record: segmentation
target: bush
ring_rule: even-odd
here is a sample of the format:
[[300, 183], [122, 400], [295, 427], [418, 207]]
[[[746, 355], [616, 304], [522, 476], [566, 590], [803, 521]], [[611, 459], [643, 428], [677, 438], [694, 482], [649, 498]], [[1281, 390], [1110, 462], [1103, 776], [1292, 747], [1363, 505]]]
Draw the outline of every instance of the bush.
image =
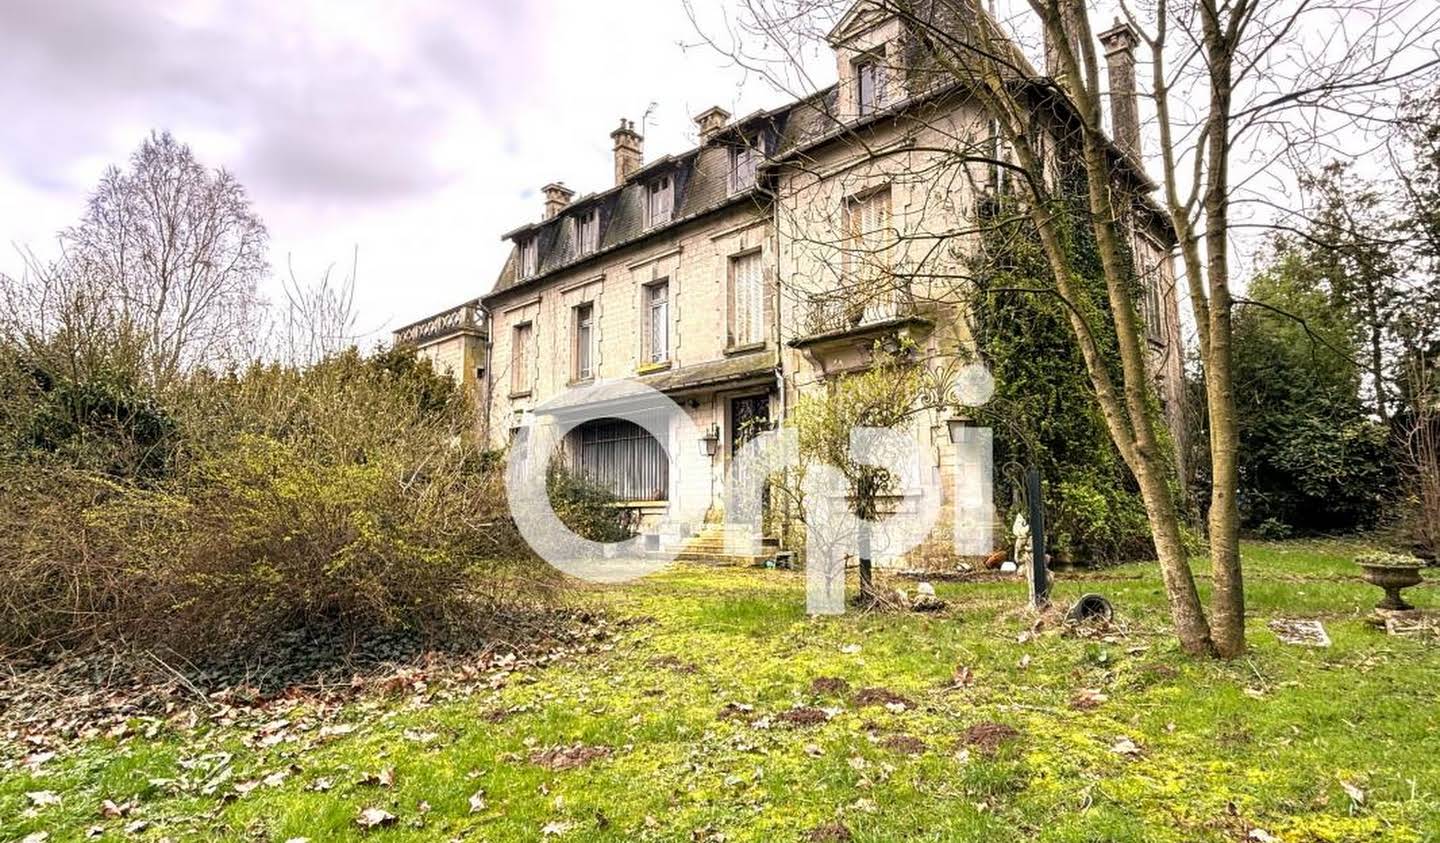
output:
[[[530, 555], [506, 515], [500, 466], [473, 442], [471, 404], [452, 384], [403, 352], [364, 357], [351, 350], [303, 370], [260, 365], [240, 373], [195, 375], [155, 404], [168, 426], [154, 461], [113, 461], [107, 471], [87, 454], [127, 453], [138, 439], [126, 424], [50, 425], [73, 436], [24, 440], [0, 464], [0, 547], [8, 563], [0, 572], [0, 643], [17, 647], [49, 643], [72, 645], [111, 635], [140, 646], [168, 646], [186, 654], [258, 649], [276, 633], [302, 629], [354, 635], [396, 627], [435, 636], [457, 632], [496, 608], [542, 595], [554, 580], [548, 568]], [[32, 395], [29, 417], [44, 418], [54, 402], [51, 393]], [[70, 419], [110, 418], [90, 412]], [[62, 446], [83, 439], [85, 448]]]
[[609, 543], [627, 540], [636, 536], [638, 519], [634, 510], [618, 506], [618, 499], [606, 489], [592, 482], [582, 475], [569, 471], [558, 463], [552, 463], [547, 474], [547, 493], [551, 504], [560, 520], [572, 531], [583, 538], [596, 542]]

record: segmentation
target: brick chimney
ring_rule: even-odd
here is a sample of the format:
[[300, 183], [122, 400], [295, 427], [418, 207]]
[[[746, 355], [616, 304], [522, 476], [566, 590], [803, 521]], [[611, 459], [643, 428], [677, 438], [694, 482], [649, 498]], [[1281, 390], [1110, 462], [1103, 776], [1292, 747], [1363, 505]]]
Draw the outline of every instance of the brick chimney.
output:
[[1136, 87], [1135, 50], [1139, 40], [1133, 28], [1117, 18], [1113, 27], [1097, 36], [1106, 51], [1108, 83], [1110, 89], [1112, 136], [1117, 146], [1138, 162], [1142, 159]]
[[633, 121], [621, 118], [619, 128], [610, 133], [614, 146], [615, 186], [622, 184], [629, 175], [639, 169], [643, 162], [643, 138], [635, 131]]
[[731, 116], [730, 113], [717, 106], [708, 109], [693, 119], [699, 128], [701, 144], [706, 143], [718, 132], [726, 126]]
[[541, 189], [545, 198], [543, 218], [547, 220], [551, 219], [558, 215], [563, 209], [569, 205], [575, 194], [573, 190], [569, 189], [562, 182], [548, 184]]

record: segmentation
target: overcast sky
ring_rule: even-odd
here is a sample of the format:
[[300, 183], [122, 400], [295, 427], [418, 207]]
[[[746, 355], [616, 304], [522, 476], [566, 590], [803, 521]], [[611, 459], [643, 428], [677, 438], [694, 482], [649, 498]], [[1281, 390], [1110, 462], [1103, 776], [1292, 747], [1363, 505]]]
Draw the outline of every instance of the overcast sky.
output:
[[[623, 114], [637, 122], [655, 102], [645, 133], [647, 158], [694, 144], [692, 116], [717, 103], [738, 115], [784, 102], [786, 96], [696, 43], [696, 32], [680, 0], [433, 0], [401, 3], [365, 0], [246, 3], [205, 0], [183, 3], [133, 0], [3, 0], [0, 4], [0, 97], [7, 118], [0, 122], [0, 272], [20, 270], [14, 243], [52, 254], [55, 232], [79, 219], [87, 196], [108, 164], [123, 164], [150, 129], [166, 129], [190, 145], [204, 164], [229, 168], [246, 185], [272, 236], [272, 265], [281, 273], [292, 256], [299, 279], [312, 279], [333, 262], [348, 270], [352, 250], [358, 247], [357, 297], [361, 329], [372, 337], [489, 290], [505, 254], [498, 235], [541, 215], [540, 185], [560, 179], [582, 194], [610, 186], [613, 173], [609, 134]], [[722, 5], [702, 0], [707, 28], [721, 26]], [[817, 43], [808, 56], [824, 75], [828, 51]]]

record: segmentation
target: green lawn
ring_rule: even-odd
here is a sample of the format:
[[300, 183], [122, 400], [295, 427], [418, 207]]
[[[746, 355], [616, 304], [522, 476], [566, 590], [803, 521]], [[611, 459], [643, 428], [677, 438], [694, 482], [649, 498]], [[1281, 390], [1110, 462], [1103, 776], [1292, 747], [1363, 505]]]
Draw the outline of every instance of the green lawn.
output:
[[[1109, 634], [1083, 637], [1048, 625], [1032, 634], [1022, 583], [939, 584], [944, 614], [862, 614], [807, 620], [800, 573], [682, 567], [640, 583], [585, 594], [615, 618], [634, 617], [605, 648], [467, 692], [448, 686], [390, 697], [369, 697], [328, 712], [303, 702], [266, 731], [251, 721], [226, 726], [136, 722], [136, 734], [73, 745], [31, 772], [15, 763], [23, 749], [8, 745], [0, 778], [0, 842], [45, 829], [52, 840], [81, 838], [93, 825], [107, 838], [380, 839], [741, 840], [1234, 841], [1440, 840], [1440, 647], [1382, 635], [1362, 620], [1381, 592], [1356, 580], [1344, 542], [1247, 545], [1251, 655], [1228, 664], [1186, 659], [1171, 642], [1155, 566], [1131, 565], [1055, 586], [1060, 602], [1097, 590], [1117, 604], [1118, 624]], [[1280, 615], [1322, 618], [1335, 644], [1323, 651], [1281, 645], [1265, 624]], [[546, 769], [544, 750], [578, 744], [600, 750], [573, 769]], [[387, 827], [363, 832], [355, 818], [366, 807], [384, 808], [398, 819]], [[976, 724], [999, 724], [1015, 731], [1008, 740], [964, 742]], [[865, 688], [885, 689], [910, 703], [862, 705]], [[1440, 609], [1436, 588], [1408, 592], [1422, 608]], [[818, 676], [844, 679], [850, 691], [812, 691]], [[125, 817], [102, 817], [106, 800], [134, 804]], [[30, 808], [34, 791], [54, 791], [61, 804]], [[352, 731], [321, 738], [320, 722], [351, 724]], [[361, 781], [389, 767], [393, 784]], [[799, 715], [781, 716], [798, 706], [827, 710]]]

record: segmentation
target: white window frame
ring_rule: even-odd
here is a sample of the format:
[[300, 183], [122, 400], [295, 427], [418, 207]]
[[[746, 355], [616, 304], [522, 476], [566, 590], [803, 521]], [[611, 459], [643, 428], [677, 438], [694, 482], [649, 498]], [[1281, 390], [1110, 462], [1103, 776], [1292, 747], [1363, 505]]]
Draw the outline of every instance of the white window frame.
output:
[[[662, 278], [645, 285], [644, 289], [645, 346], [644, 353], [646, 365], [668, 362], [670, 358], [670, 313], [669, 278]], [[657, 293], [664, 294], [657, 298]]]
[[869, 275], [882, 273], [892, 268], [892, 201], [891, 188], [889, 184], [844, 199], [843, 220], [844, 229], [843, 238], [846, 245], [843, 263], [846, 279], [858, 281], [866, 279]]
[[885, 105], [886, 75], [882, 56], [877, 54], [867, 54], [854, 62], [857, 115], [866, 116], [880, 111]]
[[759, 154], [757, 149], [748, 145], [730, 147], [730, 166], [727, 174], [728, 190], [732, 194], [752, 189], [756, 184], [759, 162]]
[[572, 372], [574, 381], [578, 382], [593, 379], [595, 375], [595, 310], [593, 300], [576, 304], [572, 309], [572, 324], [574, 332], [573, 357]]
[[577, 213], [574, 218], [575, 236], [577, 254], [581, 256], [592, 254], [598, 249], [599, 241], [598, 235], [599, 227], [599, 220], [598, 209], [591, 208]]
[[674, 210], [674, 181], [672, 175], [666, 174], [649, 181], [646, 186], [645, 207], [646, 227], [654, 227], [672, 221]]
[[534, 321], [526, 320], [515, 324], [512, 329], [511, 338], [511, 394], [524, 394], [532, 391], [531, 377], [532, 369], [531, 356], [534, 334]]
[[523, 279], [534, 277], [538, 271], [538, 251], [536, 237], [532, 236], [521, 239], [517, 243], [518, 256], [517, 256], [518, 276]]
[[730, 304], [731, 308], [729, 325], [730, 347], [743, 347], [765, 341], [765, 285], [762, 252], [758, 249], [731, 256], [729, 263]]

